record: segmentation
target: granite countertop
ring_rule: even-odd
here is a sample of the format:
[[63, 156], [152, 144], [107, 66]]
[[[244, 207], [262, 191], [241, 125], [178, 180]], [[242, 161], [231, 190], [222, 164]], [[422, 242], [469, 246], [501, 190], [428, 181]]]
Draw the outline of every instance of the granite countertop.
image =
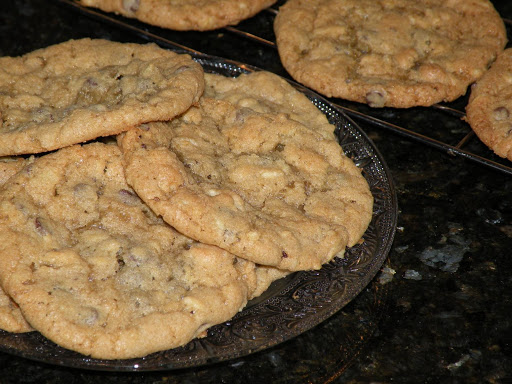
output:
[[[332, 317], [306, 333], [270, 349], [231, 361], [198, 368], [172, 371], [121, 373], [72, 369], [33, 361], [0, 352], [0, 383], [157, 383], [473, 383], [512, 383], [512, 277], [512, 175], [446, 152], [362, 120], [356, 120], [373, 141], [386, 160], [395, 184], [399, 206], [397, 231], [392, 249], [381, 271], [360, 295]], [[84, 16], [54, 0], [3, 0], [0, 16], [0, 55], [16, 56], [35, 49], [74, 38], [93, 37], [122, 41], [144, 42], [139, 36]], [[210, 32], [165, 32], [169, 39], [203, 52], [248, 63], [286, 76], [275, 50], [222, 30]], [[432, 108], [415, 108], [405, 111], [388, 110], [370, 111], [362, 106], [336, 100], [341, 105], [363, 111], [439, 140], [455, 142], [467, 132], [467, 125], [457, 117]], [[266, 13], [256, 21], [243, 22], [247, 29], [255, 28], [265, 37], [271, 39], [272, 14]], [[504, 19], [512, 19], [512, 1], [496, 0], [494, 4]], [[500, 161], [476, 140], [472, 140], [468, 148], [490, 159]], [[452, 104], [463, 109], [466, 98]], [[509, 37], [512, 36], [512, 26], [508, 23]]]

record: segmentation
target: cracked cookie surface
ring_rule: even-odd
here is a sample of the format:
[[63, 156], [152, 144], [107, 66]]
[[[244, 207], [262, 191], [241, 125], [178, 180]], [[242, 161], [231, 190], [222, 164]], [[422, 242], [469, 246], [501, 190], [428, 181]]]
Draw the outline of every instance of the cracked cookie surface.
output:
[[119, 148], [115, 145], [89, 144], [69, 147], [39, 158], [8, 181], [1, 193], [0, 214], [0, 280], [5, 290], [20, 307], [27, 321], [46, 337], [62, 346], [96, 358], [112, 359], [136, 357], [179, 346], [200, 335], [210, 326], [229, 319], [244, 306], [248, 298], [264, 289], [276, 275], [267, 271], [257, 272], [254, 264], [236, 257], [220, 248], [199, 243], [178, 233], [150, 210], [126, 183]]
[[211, 30], [235, 24], [254, 15], [260, 11], [274, 4], [277, 0], [79, 0], [83, 6], [95, 7], [107, 12], [113, 12], [154, 25], [175, 30], [196, 30], [200, 31]]
[[143, 122], [169, 119], [183, 112], [202, 95], [204, 84], [202, 68], [187, 55], [180, 55], [151, 44], [143, 45], [102, 40], [81, 39], [69, 41], [34, 51], [19, 57], [0, 57], [0, 156], [44, 152], [87, 141], [102, 136], [117, 134]]
[[466, 120], [480, 139], [499, 156], [507, 158], [512, 161], [512, 49], [508, 49], [499, 55], [496, 61], [488, 71], [477, 83], [472, 86], [469, 100], [466, 109]]
[[[286, 98], [261, 96], [260, 89], [276, 87], [276, 95], [283, 80], [267, 72], [257, 72], [234, 79], [206, 73], [206, 92], [197, 105], [169, 123], [150, 123], [124, 133], [118, 140], [125, 160], [127, 181], [148, 205], [179, 231], [199, 241], [218, 246], [250, 261], [287, 270], [317, 269], [360, 239], [371, 219], [373, 200], [367, 184], [360, 171], [343, 153], [325, 116], [317, 108], [315, 117], [294, 118]], [[240, 90], [235, 84], [241, 81], [245, 86]], [[317, 121], [313, 126], [306, 125], [306, 121]]]
[[489, 0], [390, 0], [290, 0], [280, 8], [274, 24], [278, 50], [284, 66], [296, 80], [329, 97], [337, 97], [368, 104], [373, 107], [397, 107], [428, 106], [437, 102], [453, 100], [466, 93], [468, 85], [480, 78], [499, 52], [503, 50], [506, 40], [506, 31], [503, 22]]

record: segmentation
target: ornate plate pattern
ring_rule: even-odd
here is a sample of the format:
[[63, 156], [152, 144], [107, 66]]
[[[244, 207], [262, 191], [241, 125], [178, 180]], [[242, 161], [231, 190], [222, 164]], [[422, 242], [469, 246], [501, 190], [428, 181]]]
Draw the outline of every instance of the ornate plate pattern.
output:
[[[152, 354], [143, 358], [124, 360], [104, 360], [92, 359], [57, 346], [36, 332], [15, 334], [0, 331], [0, 350], [9, 353], [35, 360], [63, 366], [100, 370], [121, 371], [142, 371], [165, 370], [199, 366], [244, 356], [276, 345], [310, 329], [338, 311], [358, 295], [379, 271], [391, 247], [396, 227], [397, 212], [396, 195], [389, 172], [381, 155], [370, 140], [359, 127], [344, 114], [318, 95], [295, 83], [291, 83], [308, 96], [335, 126], [339, 142], [345, 152], [361, 169], [370, 186], [374, 199], [374, 209], [372, 221], [364, 236], [364, 242], [348, 249], [343, 259], [337, 258], [318, 271], [298, 272], [276, 282], [261, 296], [251, 301], [246, 308], [229, 321], [211, 328], [206, 337], [194, 340], [182, 347]], [[257, 69], [246, 65], [205, 55], [191, 54], [207, 71], [233, 77]]]

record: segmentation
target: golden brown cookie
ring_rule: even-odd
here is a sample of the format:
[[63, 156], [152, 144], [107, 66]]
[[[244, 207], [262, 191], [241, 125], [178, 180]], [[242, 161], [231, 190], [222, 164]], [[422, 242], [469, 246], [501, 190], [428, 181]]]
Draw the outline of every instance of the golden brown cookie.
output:
[[120, 152], [118, 146], [95, 143], [84, 146], [72, 146], [42, 157], [10, 179], [0, 194], [0, 280], [5, 290], [20, 307], [24, 316], [34, 328], [59, 345], [96, 358], [119, 359], [144, 356], [149, 353], [179, 346], [200, 335], [210, 326], [229, 319], [244, 306], [248, 298], [270, 281], [266, 273], [258, 275], [254, 264], [238, 258], [219, 248], [199, 243], [178, 233], [154, 214], [125, 182]]
[[[253, 95], [257, 92], [240, 89], [243, 97], [234, 97], [231, 91], [223, 93], [227, 89], [233, 89], [231, 83], [239, 81], [263, 88], [279, 83], [278, 76], [268, 73], [242, 75], [235, 80], [217, 75], [205, 75], [206, 90], [198, 105], [191, 108], [185, 114], [169, 123], [151, 123], [127, 132], [118, 139], [125, 158], [127, 181], [153, 210], [179, 231], [199, 241], [218, 246], [242, 258], [261, 264], [288, 270], [317, 269], [360, 239], [371, 219], [373, 201], [367, 183], [354, 163], [344, 155], [333, 133], [334, 127], [322, 128], [329, 123], [319, 110], [315, 111], [318, 116], [301, 119], [309, 122], [324, 119], [320, 127], [305, 125], [287, 113], [278, 113], [280, 98], [260, 100]], [[234, 98], [238, 103], [227, 101]]]
[[95, 7], [107, 12], [113, 12], [154, 25], [175, 30], [211, 30], [235, 24], [254, 15], [273, 4], [278, 0], [78, 0], [81, 5]]
[[466, 110], [466, 119], [479, 138], [499, 156], [512, 160], [512, 49], [508, 49], [499, 55], [496, 61], [477, 83], [472, 86], [470, 97]]
[[[33, 330], [26, 321], [21, 313], [18, 306], [3, 290], [0, 285], [0, 329], [10, 332], [16, 333], [27, 332]], [[0, 161], [0, 187], [6, 183], [8, 179], [22, 169], [31, 160], [27, 160], [19, 158], [2, 158]]]
[[151, 44], [143, 45], [99, 40], [84, 39], [70, 41], [38, 50], [19, 57], [0, 57], [0, 156], [43, 152], [121, 132], [143, 122], [169, 119], [181, 113], [200, 97], [204, 86], [202, 68], [187, 55], [180, 55]]
[[506, 40], [506, 31], [503, 22], [489, 0], [289, 0], [280, 9], [274, 25], [278, 50], [284, 67], [299, 82], [329, 97], [337, 97], [368, 104], [373, 107], [397, 107], [428, 106], [438, 102], [453, 100], [466, 93], [468, 85], [480, 78], [499, 52], [503, 50]]

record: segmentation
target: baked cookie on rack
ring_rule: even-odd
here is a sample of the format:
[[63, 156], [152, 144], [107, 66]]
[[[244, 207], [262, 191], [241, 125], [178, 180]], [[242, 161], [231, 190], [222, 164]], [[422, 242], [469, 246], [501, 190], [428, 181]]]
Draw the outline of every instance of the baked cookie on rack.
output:
[[501, 53], [491, 67], [471, 88], [471, 94], [466, 109], [466, 120], [482, 142], [490, 148], [498, 155], [512, 161], [512, 49], [508, 49]]
[[85, 6], [98, 8], [106, 12], [114, 12], [130, 18], [135, 18], [146, 23], [170, 29], [183, 31], [188, 30], [195, 30], [199, 31], [212, 30], [230, 25], [234, 25], [245, 19], [249, 18], [273, 4], [278, 0], [79, 0], [78, 2]]
[[259, 293], [279, 274], [266, 271], [257, 272], [257, 266], [216, 247], [199, 243], [178, 233], [150, 210], [126, 183], [119, 148], [115, 145], [94, 143], [68, 147], [39, 158], [10, 179], [0, 193], [0, 281], [6, 293], [19, 305], [24, 316], [31, 325], [49, 339], [66, 348], [100, 359], [120, 359], [144, 356], [149, 353], [179, 346], [202, 334], [210, 326], [228, 320], [238, 312], [255, 293]]
[[503, 50], [506, 40], [506, 32], [503, 21], [489, 0], [314, 0], [289, 0], [280, 8], [274, 24], [277, 46], [282, 63], [295, 80], [329, 97], [336, 97], [367, 104], [373, 107], [389, 107], [404, 108], [416, 106], [429, 106], [438, 102], [453, 100], [466, 93], [468, 86], [483, 75], [498, 53]]
[[184, 111], [199, 98], [203, 90], [204, 82], [202, 68], [187, 55], [180, 55], [151, 44], [145, 45], [113, 42], [105, 40], [82, 39], [69, 41], [34, 51], [19, 57], [0, 57], [0, 156], [44, 152], [105, 136], [117, 134], [143, 122], [170, 119]]
[[[359, 242], [371, 219], [373, 199], [367, 183], [354, 163], [344, 154], [333, 133], [334, 128], [320, 110], [316, 109], [316, 116], [297, 117], [285, 96], [278, 88], [285, 86], [278, 76], [265, 72], [258, 72], [233, 78], [205, 73], [205, 93], [198, 103], [181, 116], [168, 123], [151, 123], [123, 133], [118, 140], [124, 156], [127, 180], [137, 193], [153, 210], [179, 231], [201, 242], [218, 246], [238, 256], [259, 264], [291, 271], [317, 269], [337, 255], [342, 256], [345, 248]], [[285, 83], [292, 94], [294, 87]], [[320, 124], [307, 125], [309, 120]], [[240, 88], [235, 85], [239, 82], [245, 85]]]

